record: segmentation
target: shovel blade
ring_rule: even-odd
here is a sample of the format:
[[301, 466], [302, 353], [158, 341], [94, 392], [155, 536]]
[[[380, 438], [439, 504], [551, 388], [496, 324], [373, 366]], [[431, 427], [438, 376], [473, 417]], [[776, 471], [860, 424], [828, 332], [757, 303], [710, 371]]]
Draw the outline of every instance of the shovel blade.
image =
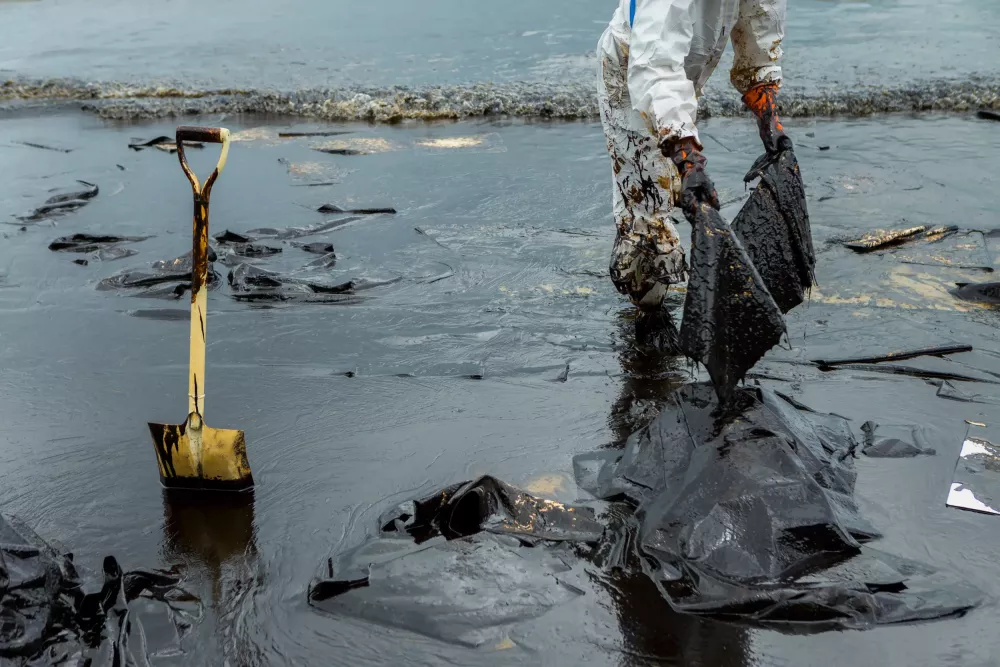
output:
[[191, 415], [188, 421], [181, 424], [147, 423], [154, 442], [162, 486], [169, 488], [240, 491], [253, 487], [253, 480], [246, 452], [245, 436], [242, 430], [216, 429], [203, 424], [198, 428], [192, 428], [191, 423], [201, 423], [197, 415]]

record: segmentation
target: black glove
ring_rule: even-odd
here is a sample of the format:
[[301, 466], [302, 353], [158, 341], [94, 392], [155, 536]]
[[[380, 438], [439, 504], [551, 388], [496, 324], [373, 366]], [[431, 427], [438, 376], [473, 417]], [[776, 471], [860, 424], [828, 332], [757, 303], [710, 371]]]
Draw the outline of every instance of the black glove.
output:
[[693, 139], [688, 138], [677, 141], [661, 143], [661, 151], [675, 163], [682, 179], [682, 191], [680, 199], [680, 206], [690, 222], [701, 204], [706, 204], [718, 210], [720, 206], [718, 197], [714, 184], [705, 170], [706, 158], [697, 148]]

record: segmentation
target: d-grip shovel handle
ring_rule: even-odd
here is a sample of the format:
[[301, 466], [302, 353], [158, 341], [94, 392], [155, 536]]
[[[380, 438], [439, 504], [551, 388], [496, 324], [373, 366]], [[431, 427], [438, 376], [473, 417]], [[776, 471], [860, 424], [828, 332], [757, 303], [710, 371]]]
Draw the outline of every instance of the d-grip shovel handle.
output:
[[[211, 188], [226, 164], [230, 140], [229, 129], [183, 126], [179, 126], [176, 131], [176, 145], [180, 164], [192, 187], [194, 199], [192, 263], [189, 381], [189, 429], [200, 430], [204, 411], [205, 389], [205, 357], [207, 310], [208, 248], [208, 213]], [[183, 146], [184, 140], [223, 144], [221, 154], [216, 167], [203, 186], [188, 165]]]
[[[225, 167], [230, 143], [230, 131], [225, 128], [214, 128], [194, 126], [178, 126], [175, 140], [179, 160], [185, 174], [192, 185], [196, 198], [200, 195], [207, 204], [212, 186]], [[206, 181], [203, 187], [199, 184], [199, 180], [190, 168], [187, 162], [183, 146], [184, 141], [208, 143], [222, 143], [222, 150], [216, 168]]]
[[176, 132], [176, 138], [177, 142], [186, 141], [209, 143], [224, 143], [228, 140], [229, 132], [226, 128], [216, 128], [197, 126], [178, 126]]

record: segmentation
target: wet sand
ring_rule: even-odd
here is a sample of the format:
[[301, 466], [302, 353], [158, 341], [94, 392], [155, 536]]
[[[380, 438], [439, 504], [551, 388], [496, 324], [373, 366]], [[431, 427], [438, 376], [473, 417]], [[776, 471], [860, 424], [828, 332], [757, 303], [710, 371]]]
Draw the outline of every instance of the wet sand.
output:
[[[0, 225], [0, 418], [0, 506], [74, 551], [79, 562], [99, 572], [102, 556], [113, 552], [126, 567], [182, 564], [210, 609], [181, 656], [156, 661], [165, 664], [336, 664], [769, 665], [789, 664], [986, 665], [998, 660], [996, 539], [992, 518], [944, 508], [944, 500], [967, 420], [989, 421], [997, 405], [943, 400], [925, 380], [851, 370], [824, 373], [789, 360], [842, 357], [955, 342], [976, 348], [946, 361], [907, 362], [995, 380], [1000, 370], [997, 311], [955, 300], [946, 290], [954, 282], [988, 280], [983, 272], [902, 262], [1000, 263], [997, 242], [973, 234], [878, 255], [857, 255], [834, 242], [878, 228], [951, 223], [970, 230], [998, 227], [991, 184], [997, 171], [1000, 125], [968, 116], [877, 117], [851, 121], [801, 120], [788, 122], [806, 181], [818, 260], [819, 290], [789, 317], [791, 350], [774, 350], [755, 370], [814, 409], [845, 414], [858, 429], [866, 420], [922, 426], [938, 455], [909, 460], [858, 459], [861, 509], [886, 536], [873, 547], [953, 571], [980, 586], [990, 601], [966, 617], [928, 625], [795, 637], [676, 616], [642, 574], [595, 580], [585, 596], [509, 632], [510, 643], [476, 650], [317, 612], [305, 604], [306, 585], [331, 551], [357, 543], [384, 509], [402, 500], [484, 472], [561, 501], [581, 496], [572, 480], [571, 456], [622, 441], [688, 372], [686, 363], [646, 356], [633, 349], [627, 308], [605, 276], [612, 239], [609, 166], [599, 125], [588, 123], [473, 122], [372, 127], [365, 125], [311, 126], [277, 118], [204, 116], [184, 120], [240, 131], [212, 200], [211, 232], [316, 224], [324, 202], [348, 208], [392, 206], [398, 211], [302, 240], [331, 242], [339, 258], [326, 280], [402, 280], [358, 293], [360, 300], [344, 304], [246, 304], [232, 300], [223, 287], [209, 295], [207, 422], [245, 431], [257, 488], [252, 516], [237, 510], [193, 518], [163, 504], [146, 421], [180, 421], [185, 406], [187, 326], [173, 317], [188, 301], [165, 301], [94, 289], [99, 281], [122, 269], [174, 257], [190, 249], [190, 191], [174, 156], [154, 149], [129, 151], [130, 138], [173, 134], [173, 123], [108, 124], [87, 114], [54, 112], [44, 117], [6, 115], [1, 150], [0, 219], [10, 223], [77, 179], [100, 184], [98, 197], [52, 224]], [[758, 140], [746, 119], [711, 119], [704, 123], [713, 175], [724, 201], [742, 195], [742, 176], [757, 154]], [[135, 257], [77, 266], [75, 256], [46, 249], [52, 239], [79, 232], [146, 236]], [[259, 266], [292, 273], [317, 257], [280, 241], [283, 252]], [[349, 130], [339, 137], [278, 139], [278, 130]], [[984, 401], [1000, 401], [1000, 388], [988, 383], [958, 383]], [[190, 154], [199, 174], [209, 172], [216, 153], [211, 147]], [[312, 149], [332, 144], [367, 154], [332, 156]], [[19, 145], [18, 140], [61, 147], [68, 153]]]

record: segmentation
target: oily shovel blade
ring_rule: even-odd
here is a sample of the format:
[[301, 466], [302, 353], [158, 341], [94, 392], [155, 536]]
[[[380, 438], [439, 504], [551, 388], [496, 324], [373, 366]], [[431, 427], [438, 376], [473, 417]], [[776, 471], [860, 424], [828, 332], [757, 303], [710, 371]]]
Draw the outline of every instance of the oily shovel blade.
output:
[[148, 423], [155, 447], [161, 482], [164, 487], [213, 490], [244, 490], [254, 485], [247, 455], [244, 432], [240, 430], [210, 428], [203, 424], [199, 415], [191, 412], [187, 421], [181, 424]]

